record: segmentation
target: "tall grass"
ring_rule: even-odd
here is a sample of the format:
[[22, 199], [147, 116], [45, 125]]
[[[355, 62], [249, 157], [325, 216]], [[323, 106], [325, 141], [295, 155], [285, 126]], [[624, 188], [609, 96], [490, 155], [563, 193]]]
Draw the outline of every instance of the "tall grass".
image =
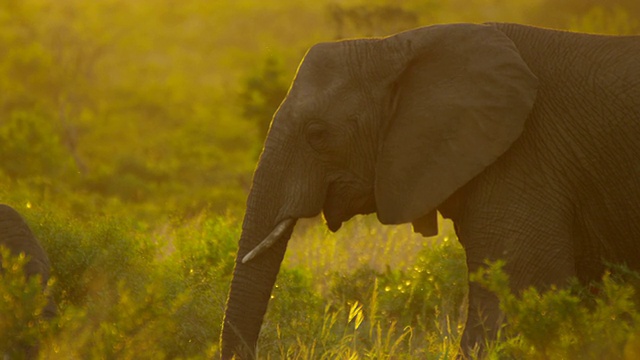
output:
[[[36, 282], [26, 281], [19, 270], [20, 260], [3, 255], [4, 272], [0, 288], [0, 353], [15, 353], [16, 345], [40, 342], [42, 358], [123, 359], [202, 359], [218, 356], [218, 338], [240, 230], [238, 218], [206, 215], [189, 220], [177, 219], [153, 231], [131, 221], [99, 216], [83, 223], [47, 210], [20, 208], [48, 252], [54, 269], [50, 289], [59, 307], [59, 316], [47, 324], [37, 318], [44, 303]], [[258, 352], [263, 359], [451, 359], [455, 357], [465, 315], [466, 271], [463, 251], [452, 233], [428, 240], [414, 235], [409, 227], [382, 227], [370, 218], [361, 218], [334, 235], [327, 232], [322, 224], [304, 221], [291, 240], [287, 258], [279, 276], [261, 334]], [[605, 277], [601, 283], [588, 288], [577, 285], [540, 294], [532, 289], [517, 297], [508, 292], [506, 277], [497, 265], [475, 278], [500, 296], [510, 326], [503, 328], [501, 340], [489, 348], [488, 358], [577, 359], [633, 359], [640, 354], [640, 332], [637, 289], [638, 275], [618, 269]]]

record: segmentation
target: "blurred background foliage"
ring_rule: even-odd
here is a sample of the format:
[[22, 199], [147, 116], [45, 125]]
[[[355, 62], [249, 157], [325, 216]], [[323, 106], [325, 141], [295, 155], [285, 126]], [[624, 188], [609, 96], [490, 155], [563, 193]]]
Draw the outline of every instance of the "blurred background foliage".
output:
[[280, 1], [128, 0], [5, 0], [0, 3], [0, 184], [12, 193], [29, 194], [29, 199], [17, 197], [21, 201], [54, 203], [79, 216], [97, 213], [122, 213], [147, 222], [170, 213], [191, 217], [206, 209], [215, 213], [240, 212], [251, 181], [252, 172], [272, 115], [285, 95], [298, 63], [307, 48], [315, 42], [361, 36], [379, 36], [437, 22], [459, 22], [510, 21], [577, 30], [607, 33], [637, 33], [640, 28], [640, 3], [634, 0], [504, 0], [304, 1], [284, 0]]
[[[1, 0], [0, 5], [0, 200], [22, 212], [52, 259], [54, 280], [50, 290], [59, 306], [60, 317], [47, 326], [33, 321], [33, 312], [23, 315], [23, 323], [15, 319], [16, 302], [35, 307], [42, 302], [32, 285], [13, 272], [5, 277], [0, 292], [20, 300], [0, 302], [0, 324], [25, 344], [40, 338], [46, 358], [210, 358], [214, 356], [246, 197], [251, 184], [252, 174], [273, 114], [283, 99], [305, 50], [316, 42], [364, 36], [381, 36], [433, 23], [505, 21], [596, 33], [640, 34], [640, 3], [636, 0], [185, 0]], [[428, 240], [412, 233], [410, 226], [381, 227], [373, 217], [359, 217], [332, 235], [316, 220], [300, 220], [291, 240], [261, 337], [264, 358], [453, 358], [461, 328], [466, 287], [464, 255], [448, 223], [438, 237]], [[640, 351], [640, 331], [633, 288], [606, 280], [601, 297], [578, 301], [574, 292], [553, 293], [539, 308], [541, 294], [530, 293], [531, 302], [519, 306], [508, 297], [511, 318], [533, 320], [514, 324], [521, 334], [491, 350], [498, 356], [541, 358], [601, 358], [603, 354], [617, 354], [615, 358], [636, 358]], [[544, 328], [564, 321], [567, 334], [558, 339]], [[615, 331], [614, 341], [599, 342], [598, 335]], [[11, 352], [11, 342], [0, 340], [0, 352]], [[536, 312], [551, 314], [542, 320]], [[595, 317], [585, 315], [595, 307]], [[612, 315], [624, 322], [610, 321]]]

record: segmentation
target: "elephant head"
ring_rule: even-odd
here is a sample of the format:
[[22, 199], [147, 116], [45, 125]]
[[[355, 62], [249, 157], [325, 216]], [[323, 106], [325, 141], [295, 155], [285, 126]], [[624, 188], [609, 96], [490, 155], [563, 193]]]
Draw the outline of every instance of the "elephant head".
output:
[[322, 212], [330, 230], [337, 231], [343, 222], [358, 214], [376, 213], [383, 224], [414, 223], [414, 227], [425, 235], [437, 234], [436, 209], [452, 194], [503, 154], [520, 135], [535, 100], [537, 80], [523, 61], [511, 40], [491, 25], [456, 24], [426, 27], [384, 38], [351, 40], [315, 45], [309, 50], [301, 64], [288, 94], [275, 115], [258, 164], [249, 196], [223, 328], [222, 341], [222, 357], [253, 358], [257, 338], [273, 285], [296, 219], [314, 216]]

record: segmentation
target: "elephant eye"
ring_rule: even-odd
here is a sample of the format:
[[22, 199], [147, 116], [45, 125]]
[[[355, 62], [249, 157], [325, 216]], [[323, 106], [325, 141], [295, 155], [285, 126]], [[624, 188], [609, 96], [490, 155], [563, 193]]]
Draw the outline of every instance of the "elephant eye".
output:
[[327, 140], [329, 136], [329, 132], [326, 126], [319, 122], [312, 122], [307, 125], [305, 130], [305, 134], [307, 142], [317, 151], [322, 151], [326, 149], [327, 145]]

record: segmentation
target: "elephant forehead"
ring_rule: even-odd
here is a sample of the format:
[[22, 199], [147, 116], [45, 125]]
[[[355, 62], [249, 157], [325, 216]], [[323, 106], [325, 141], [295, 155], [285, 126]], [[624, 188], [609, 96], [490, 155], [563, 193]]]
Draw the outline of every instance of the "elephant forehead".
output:
[[297, 79], [292, 86], [287, 97], [289, 104], [302, 107], [306, 104], [312, 104], [325, 99], [330, 99], [336, 101], [335, 97], [350, 87], [350, 83], [347, 78], [337, 73], [329, 73], [325, 74], [318, 74], [314, 76], [308, 76], [301, 79]]
[[359, 97], [359, 91], [353, 86], [357, 83], [337, 74], [323, 76], [320, 74], [306, 79], [296, 79], [279, 112], [282, 115], [298, 117], [303, 116], [321, 117], [328, 114], [335, 114], [346, 110], [353, 101], [352, 100]]
[[321, 88], [351, 81], [361, 78], [367, 71], [368, 66], [371, 62], [371, 58], [375, 56], [373, 49], [378, 40], [370, 39], [359, 39], [357, 40], [349, 40], [334, 42], [319, 43], [310, 48], [299, 67], [296, 77], [296, 81], [301, 83], [308, 84]]
[[366, 99], [361, 91], [355, 90], [353, 84], [346, 84], [338, 82], [325, 87], [307, 86], [302, 86], [297, 89], [292, 89], [278, 112], [278, 117], [291, 118], [286, 121], [293, 121], [293, 119], [298, 119], [304, 121], [315, 119], [323, 119], [327, 121], [343, 119], [356, 112], [363, 111], [362, 104]]
[[298, 72], [292, 85], [289, 97], [296, 98], [296, 100], [304, 102], [306, 100], [326, 96], [334, 93], [348, 84], [349, 78], [348, 74], [343, 67], [337, 66], [333, 66], [326, 64], [310, 64], [306, 65], [303, 63]]

